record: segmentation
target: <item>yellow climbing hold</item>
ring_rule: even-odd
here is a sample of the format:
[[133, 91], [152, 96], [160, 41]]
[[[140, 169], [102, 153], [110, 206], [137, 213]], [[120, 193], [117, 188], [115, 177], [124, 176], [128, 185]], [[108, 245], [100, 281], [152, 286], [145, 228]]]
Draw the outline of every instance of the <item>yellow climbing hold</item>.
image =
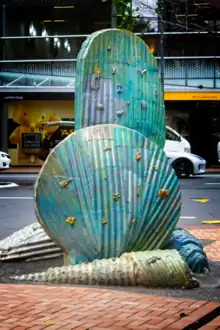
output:
[[111, 149], [111, 147], [107, 146], [105, 149], [105, 151], [110, 151]]
[[95, 73], [100, 74], [101, 73], [101, 69], [100, 68], [96, 66], [95, 71]]
[[106, 180], [107, 178], [106, 172], [104, 172], [103, 175], [103, 179]]
[[193, 201], [201, 203], [206, 203], [210, 200], [208, 199], [193, 199]]
[[118, 201], [120, 198], [120, 196], [118, 192], [117, 192], [113, 194], [113, 197], [114, 201]]
[[154, 170], [157, 171], [158, 171], [158, 167], [156, 166], [154, 166]]
[[139, 162], [141, 160], [142, 156], [142, 155], [139, 151], [136, 155], [136, 158]]
[[64, 188], [68, 186], [69, 184], [73, 179], [72, 178], [68, 178], [70, 179], [60, 182], [60, 184], [59, 184], [61, 188]]
[[140, 184], [138, 184], [137, 191], [137, 197], [140, 197], [141, 193]]
[[107, 224], [108, 222], [108, 220], [104, 218], [102, 221], [102, 224]]
[[164, 190], [160, 189], [158, 193], [158, 196], [161, 197], [168, 197], [169, 193], [169, 191], [168, 190]]
[[76, 222], [76, 218], [74, 217], [70, 217], [66, 219], [66, 222], [71, 225], [72, 225]]

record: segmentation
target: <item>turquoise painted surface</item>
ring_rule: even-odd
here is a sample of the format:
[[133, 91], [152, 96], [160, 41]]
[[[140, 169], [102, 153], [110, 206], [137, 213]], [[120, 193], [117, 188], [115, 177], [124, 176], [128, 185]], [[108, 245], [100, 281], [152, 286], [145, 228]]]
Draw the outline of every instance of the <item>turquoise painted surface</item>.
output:
[[[123, 252], [158, 249], [162, 247], [174, 228], [180, 216], [181, 204], [181, 196], [178, 180], [162, 149], [138, 132], [125, 127], [114, 125], [99, 125], [82, 129], [69, 136], [52, 151], [43, 166], [38, 178], [35, 189], [36, 212], [38, 219], [48, 233], [69, 255], [71, 264], [83, 261], [120, 256]], [[158, 195], [159, 190], [168, 190], [168, 197], [162, 197]], [[70, 224], [65, 221], [69, 218], [75, 218], [74, 224]], [[69, 180], [69, 184], [62, 188], [60, 183]]]
[[87, 38], [82, 47], [77, 59], [77, 76], [75, 96], [75, 126], [76, 130], [85, 127], [100, 124], [117, 124], [131, 128], [139, 132], [163, 148], [165, 143], [165, 115], [164, 104], [161, 85], [158, 68], [155, 59], [144, 42], [139, 37], [125, 30], [110, 29], [98, 31], [94, 33]]
[[166, 244], [165, 243], [164, 249], [174, 249], [178, 250], [178, 251], [186, 261], [190, 269], [195, 273], [202, 273], [206, 270], [210, 271], [209, 266], [208, 259], [206, 253], [204, 252], [202, 242], [187, 231], [188, 230], [182, 229], [175, 229], [171, 236]]

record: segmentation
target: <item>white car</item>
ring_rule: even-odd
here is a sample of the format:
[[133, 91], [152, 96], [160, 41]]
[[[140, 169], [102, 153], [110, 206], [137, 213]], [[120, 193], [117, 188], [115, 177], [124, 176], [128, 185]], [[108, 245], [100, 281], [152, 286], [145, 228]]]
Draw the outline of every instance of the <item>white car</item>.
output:
[[11, 161], [10, 157], [7, 153], [0, 151], [0, 169], [8, 169], [10, 167]]
[[217, 149], [218, 160], [220, 163], [220, 142], [218, 142]]
[[191, 146], [189, 142], [183, 137], [173, 129], [167, 125], [166, 130], [166, 140], [164, 150], [178, 177], [185, 176], [204, 174], [206, 169], [206, 161], [202, 157], [195, 155], [191, 153]]
[[206, 162], [202, 157], [186, 152], [165, 151], [170, 163], [173, 167], [178, 177], [184, 176], [188, 177], [191, 175], [200, 175], [205, 173], [206, 167]]

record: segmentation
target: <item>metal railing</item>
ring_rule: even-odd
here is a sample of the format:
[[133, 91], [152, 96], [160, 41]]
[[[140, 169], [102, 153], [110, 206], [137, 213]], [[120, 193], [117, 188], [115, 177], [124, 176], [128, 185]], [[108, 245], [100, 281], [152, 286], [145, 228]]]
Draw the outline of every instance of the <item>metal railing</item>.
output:
[[[3, 88], [13, 87], [32, 88], [34, 89], [48, 87], [55, 88], [64, 87], [74, 88], [75, 78], [76, 58], [71, 59], [44, 59], [22, 60], [8, 60], [0, 61], [0, 87]], [[205, 57], [164, 57], [165, 65], [165, 85], [184, 87], [205, 88], [212, 88], [210, 89], [220, 88], [220, 56], [213, 57], [209, 56]], [[160, 65], [160, 58], [157, 57], [158, 65]]]

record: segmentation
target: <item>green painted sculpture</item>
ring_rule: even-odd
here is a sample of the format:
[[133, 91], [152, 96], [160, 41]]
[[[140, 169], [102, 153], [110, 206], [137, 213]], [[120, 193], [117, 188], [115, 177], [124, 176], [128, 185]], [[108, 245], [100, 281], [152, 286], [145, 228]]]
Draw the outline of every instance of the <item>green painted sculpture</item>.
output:
[[[87, 38], [79, 54], [77, 61], [75, 114], [75, 124], [76, 132], [70, 135], [53, 150], [44, 164], [37, 181], [35, 189], [36, 212], [38, 219], [51, 238], [63, 248], [67, 263], [72, 265], [97, 259], [119, 257], [125, 252], [153, 250], [162, 248], [172, 233], [179, 218], [181, 210], [181, 194], [178, 180], [163, 150], [165, 139], [165, 118], [163, 98], [158, 69], [155, 60], [145, 44], [140, 38], [129, 32], [115, 29], [98, 31]], [[174, 269], [181, 272], [174, 259]], [[158, 275], [162, 266], [163, 261], [156, 271]], [[153, 264], [158, 260], [154, 258], [150, 260]], [[160, 251], [158, 253], [164, 256], [164, 252]]]
[[89, 36], [83, 45], [77, 59], [77, 73], [75, 97], [75, 129], [101, 124], [117, 124], [131, 128], [139, 132], [163, 148], [165, 141], [165, 113], [162, 89], [157, 65], [155, 59], [142, 39], [135, 35], [125, 30], [109, 29], [96, 32]]

